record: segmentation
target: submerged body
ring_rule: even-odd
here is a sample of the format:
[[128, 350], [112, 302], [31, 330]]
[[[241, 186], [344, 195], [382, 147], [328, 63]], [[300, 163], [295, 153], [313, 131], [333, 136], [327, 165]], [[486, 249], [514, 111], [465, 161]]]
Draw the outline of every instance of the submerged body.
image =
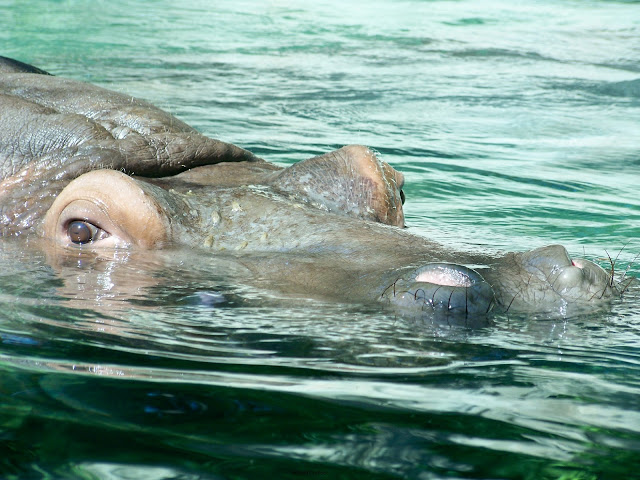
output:
[[178, 246], [202, 249], [237, 260], [255, 275], [286, 291], [311, 296], [362, 301], [381, 301], [407, 313], [482, 316], [493, 310], [566, 314], [572, 310], [598, 309], [620, 293], [608, 273], [590, 261], [571, 259], [563, 246], [553, 246], [517, 254], [483, 256], [454, 251], [403, 230], [403, 177], [367, 148], [353, 145], [285, 168], [275, 166], [238, 147], [203, 136], [185, 124], [150, 104], [94, 86], [51, 76], [31, 66], [0, 59], [0, 227], [2, 235], [37, 235], [65, 248], [97, 251], [116, 248], [164, 248]]

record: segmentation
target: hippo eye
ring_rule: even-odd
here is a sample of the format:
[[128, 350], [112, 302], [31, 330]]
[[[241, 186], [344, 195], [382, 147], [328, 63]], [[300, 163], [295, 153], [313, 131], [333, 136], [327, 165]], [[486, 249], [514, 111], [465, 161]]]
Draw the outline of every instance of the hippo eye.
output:
[[405, 203], [405, 199], [406, 201], [405, 195], [403, 191], [404, 190], [400, 190], [400, 196], [402, 205], [406, 204]]
[[[162, 188], [135, 180], [121, 172], [113, 170], [93, 170], [71, 181], [57, 196], [47, 211], [42, 223], [42, 232], [44, 236], [65, 247], [82, 246], [90, 250], [96, 250], [136, 246], [144, 248], [161, 248], [168, 239], [170, 228], [169, 214], [166, 210], [165, 203], [170, 203], [165, 198], [166, 193]], [[173, 215], [173, 203], [170, 209]]]
[[86, 221], [80, 220], [75, 220], [68, 223], [67, 230], [67, 235], [72, 243], [81, 245], [95, 241], [104, 238], [109, 235], [105, 231]]

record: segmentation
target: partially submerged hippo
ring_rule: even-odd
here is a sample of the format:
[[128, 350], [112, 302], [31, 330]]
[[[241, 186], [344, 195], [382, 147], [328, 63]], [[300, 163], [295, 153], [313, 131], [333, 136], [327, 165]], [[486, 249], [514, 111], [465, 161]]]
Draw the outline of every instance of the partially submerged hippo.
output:
[[30, 65], [0, 57], [0, 235], [37, 235], [70, 249], [88, 250], [122, 248], [161, 249], [183, 245], [241, 259], [245, 265], [292, 292], [321, 297], [357, 301], [379, 300], [403, 311], [442, 315], [485, 316], [490, 310], [565, 315], [573, 308], [582, 311], [598, 308], [620, 294], [618, 286], [604, 269], [586, 260], [570, 258], [564, 247], [554, 246], [496, 257], [455, 252], [403, 230], [403, 177], [364, 146], [350, 146], [285, 168], [277, 167], [236, 146], [205, 137], [181, 121], [143, 101], [88, 84], [52, 76]]

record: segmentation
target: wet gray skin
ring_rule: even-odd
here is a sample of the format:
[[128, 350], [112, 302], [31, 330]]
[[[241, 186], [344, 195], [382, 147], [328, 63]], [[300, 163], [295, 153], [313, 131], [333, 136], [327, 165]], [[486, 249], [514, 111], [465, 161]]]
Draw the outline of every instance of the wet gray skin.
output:
[[586, 260], [572, 259], [561, 245], [499, 256], [456, 252], [404, 230], [402, 176], [365, 147], [353, 145], [282, 169], [236, 146], [205, 137], [181, 121], [147, 103], [91, 85], [52, 76], [36, 68], [0, 57], [0, 233], [4, 236], [38, 236], [63, 250], [104, 251], [116, 249], [147, 249], [196, 248], [237, 262], [253, 274], [255, 285], [297, 295], [357, 302], [380, 302], [404, 314], [443, 317], [482, 317], [493, 311], [567, 315], [601, 308], [620, 295], [618, 286], [602, 268]]

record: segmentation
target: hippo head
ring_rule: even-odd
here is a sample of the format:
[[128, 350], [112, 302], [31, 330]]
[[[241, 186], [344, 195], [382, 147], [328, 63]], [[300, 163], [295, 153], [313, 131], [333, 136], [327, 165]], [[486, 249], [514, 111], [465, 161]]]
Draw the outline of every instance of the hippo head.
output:
[[78, 245], [89, 244], [90, 248], [123, 247], [161, 248], [166, 245], [182, 244], [222, 250], [270, 250], [287, 251], [293, 248], [309, 249], [323, 241], [312, 232], [293, 232], [311, 221], [322, 223], [326, 213], [352, 219], [361, 219], [404, 228], [403, 201], [403, 175], [378, 159], [367, 147], [349, 146], [334, 152], [298, 163], [284, 170], [262, 161], [226, 163], [197, 167], [173, 176], [153, 179], [133, 176], [111, 169], [92, 170], [71, 181], [56, 197], [44, 216], [39, 230], [42, 235], [64, 245]]
[[403, 176], [381, 160], [368, 148], [354, 145], [283, 168], [264, 161], [238, 147], [207, 138], [170, 115], [142, 101], [90, 85], [58, 78], [7, 63], [0, 84], [0, 234], [5, 236], [35, 234], [65, 249], [86, 252], [119, 249], [196, 249], [238, 260], [266, 285], [309, 296], [361, 301], [378, 300], [408, 314], [447, 316], [485, 316], [490, 311], [567, 313], [600, 307], [620, 294], [614, 281], [602, 268], [586, 260], [571, 259], [563, 247], [555, 246], [505, 256], [458, 253], [405, 231], [403, 208]]

